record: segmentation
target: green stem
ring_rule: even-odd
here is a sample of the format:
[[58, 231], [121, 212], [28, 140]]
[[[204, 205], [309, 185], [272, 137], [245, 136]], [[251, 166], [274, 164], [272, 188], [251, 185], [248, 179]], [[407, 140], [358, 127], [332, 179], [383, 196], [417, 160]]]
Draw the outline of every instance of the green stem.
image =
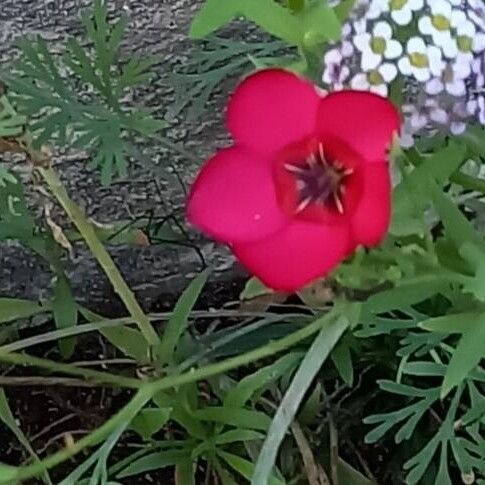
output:
[[159, 341], [158, 336], [147, 317], [142, 310], [133, 293], [124, 280], [111, 257], [99, 239], [95, 231], [93, 226], [87, 219], [81, 210], [77, 205], [69, 196], [64, 186], [54, 170], [51, 168], [46, 169], [42, 168], [38, 168], [49, 188], [64, 209], [83, 237], [92, 253], [101, 266], [135, 322], [148, 343], [152, 346], [156, 346]]
[[16, 478], [19, 482], [39, 475], [45, 471], [56, 466], [72, 457], [87, 447], [94, 446], [102, 441], [115, 429], [119, 426], [131, 421], [152, 397], [152, 391], [150, 386], [146, 385], [138, 390], [138, 391], [128, 404], [124, 407], [115, 415], [90, 434], [82, 438], [71, 446], [65, 448], [49, 456], [42, 461], [19, 469]]
[[169, 376], [156, 381], [150, 382], [155, 392], [179, 386], [211, 377], [273, 355], [283, 351], [293, 346], [306, 339], [334, 321], [337, 315], [337, 310], [332, 310], [305, 327], [287, 336], [276, 341], [272, 341], [265, 345], [256, 349], [229, 359], [197, 369], [193, 369], [183, 374], [173, 376]]
[[7, 353], [0, 351], [0, 361], [17, 365], [27, 365], [34, 366], [54, 372], [59, 372], [70, 375], [81, 377], [101, 383], [108, 384], [118, 387], [123, 387], [135, 389], [139, 389], [143, 386], [143, 382], [137, 379], [112, 374], [83, 368], [82, 369], [70, 364], [64, 364], [45, 359], [24, 354], [11, 353]]
[[456, 172], [450, 177], [451, 181], [467, 189], [473, 190], [485, 194], [485, 180], [480, 178], [474, 177], [461, 172]]
[[[89, 435], [83, 438], [70, 447], [62, 450], [48, 457], [41, 462], [19, 469], [17, 475], [18, 480], [24, 480], [36, 476], [49, 469], [67, 460], [87, 447], [95, 445], [104, 439], [109, 433], [123, 422], [130, 421], [151, 398], [157, 392], [210, 377], [267, 357], [283, 351], [295, 345], [328, 326], [336, 319], [338, 311], [334, 309], [303, 328], [277, 341], [271, 342], [262, 347], [227, 360], [198, 369], [189, 371], [177, 376], [170, 376], [148, 383], [142, 383], [136, 381], [139, 388], [137, 393], [131, 401], [118, 413]], [[64, 364], [59, 364], [47, 361], [49, 370], [55, 365], [57, 369], [69, 373], [73, 370], [71, 366]], [[0, 354], [1, 361], [8, 357], [12, 363], [20, 363], [18, 354]], [[29, 356], [29, 363], [47, 368], [45, 359], [34, 358]], [[131, 383], [134, 379], [122, 378], [124, 380]], [[108, 375], [100, 372], [106, 381]]]

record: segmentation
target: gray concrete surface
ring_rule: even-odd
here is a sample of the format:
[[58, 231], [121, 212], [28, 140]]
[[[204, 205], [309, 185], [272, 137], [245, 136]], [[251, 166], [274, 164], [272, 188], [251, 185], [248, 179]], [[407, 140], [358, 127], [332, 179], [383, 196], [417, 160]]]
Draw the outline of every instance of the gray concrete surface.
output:
[[[201, 119], [194, 122], [188, 122], [183, 115], [176, 117], [167, 115], [167, 109], [173, 101], [173, 92], [164, 80], [164, 73], [174, 71], [185, 62], [193, 44], [187, 37], [190, 20], [201, 2], [192, 0], [109, 0], [110, 9], [114, 12], [122, 8], [128, 13], [130, 21], [129, 35], [123, 49], [140, 56], [155, 55], [160, 62], [155, 66], [156, 76], [151, 84], [135, 92], [133, 102], [157, 107], [156, 113], [171, 124], [165, 134], [170, 140], [181, 144], [201, 161], [216, 148], [228, 143], [221, 120], [225, 91], [215, 97]], [[161, 146], [153, 144], [143, 148], [144, 156], [152, 161], [150, 166], [138, 159], [131, 165], [129, 179], [117, 181], [107, 189], [100, 184], [98, 172], [87, 172], [85, 155], [81, 153], [55, 153], [56, 166], [72, 197], [83, 206], [90, 217], [102, 223], [135, 218], [153, 210], [158, 217], [172, 212], [183, 218], [183, 189], [173, 174], [174, 169], [186, 185], [193, 177], [199, 164]], [[162, 245], [139, 248], [127, 247], [111, 247], [110, 252], [142, 302], [147, 307], [162, 294], [179, 293], [193, 274], [201, 268], [199, 258], [193, 249]], [[61, 49], [68, 35], [80, 35], [79, 9], [90, 4], [89, 0], [0, 0], [0, 63], [8, 62], [14, 54], [11, 42], [23, 35], [41, 35], [55, 52]], [[0, 296], [44, 297], [51, 275], [44, 264], [14, 244], [0, 243]], [[115, 299], [109, 284], [87, 251], [80, 245], [76, 245], [74, 258], [68, 261], [69, 275], [78, 300], [96, 308], [111, 307]], [[193, 234], [208, 262], [216, 267], [220, 278], [230, 278], [241, 271], [234, 267], [233, 260], [227, 249]], [[14, 170], [25, 171], [18, 162], [14, 163], [4, 157], [3, 161], [9, 163]], [[33, 192], [29, 200], [34, 210], [38, 209], [36, 196]], [[56, 219], [62, 226], [68, 223], [60, 213]], [[162, 191], [157, 190], [155, 179]]]

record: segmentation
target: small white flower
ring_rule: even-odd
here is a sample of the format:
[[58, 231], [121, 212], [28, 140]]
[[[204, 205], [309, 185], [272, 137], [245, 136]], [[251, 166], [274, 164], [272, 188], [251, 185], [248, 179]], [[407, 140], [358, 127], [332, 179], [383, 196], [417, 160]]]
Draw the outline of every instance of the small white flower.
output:
[[428, 94], [435, 95], [440, 93], [445, 90], [450, 94], [457, 97], [466, 95], [466, 89], [465, 80], [471, 73], [471, 66], [467, 59], [459, 57], [453, 61], [448, 62], [442, 72], [441, 76], [438, 78], [434, 78], [427, 82], [425, 90]]
[[399, 59], [398, 66], [401, 73], [407, 76], [413, 75], [419, 82], [427, 82], [432, 76], [440, 77], [445, 66], [442, 57], [441, 50], [435, 46], [427, 46], [422, 38], [418, 37], [413, 37], [408, 40], [406, 47], [406, 55]]
[[343, 84], [350, 75], [350, 71], [349, 67], [343, 64], [343, 56], [339, 49], [335, 48], [330, 50], [325, 54], [324, 59], [325, 67], [322, 78], [324, 83], [332, 87], [333, 89], [338, 90], [343, 88]]
[[459, 135], [463, 133], [465, 131], [466, 127], [466, 123], [457, 121], [453, 121], [450, 125], [450, 130], [453, 135]]
[[481, 124], [485, 125], [485, 96], [479, 96], [477, 101], [478, 107], [478, 114], [479, 120]]
[[376, 4], [375, 9], [380, 9], [380, 12], [389, 12], [393, 20], [398, 24], [402, 26], [407, 25], [411, 22], [413, 16], [413, 12], [421, 10], [424, 4], [424, 0], [374, 0]]
[[[432, 36], [434, 44], [442, 48], [443, 52], [446, 57], [452, 58], [456, 57], [458, 50], [456, 40], [451, 36], [452, 18], [453, 11], [450, 4], [445, 0], [434, 0], [430, 3], [431, 11], [431, 15], [421, 17], [418, 22], [418, 27], [421, 33]], [[458, 20], [459, 15], [456, 20]]]
[[482, 52], [485, 48], [485, 32], [477, 32], [475, 24], [469, 20], [466, 20], [456, 27], [456, 31], [458, 54], [459, 55], [467, 57], [470, 61], [474, 58], [472, 52], [477, 53]]
[[354, 37], [354, 43], [357, 49], [362, 53], [361, 62], [361, 68], [365, 71], [375, 69], [382, 62], [383, 58], [390, 59], [397, 59], [402, 53], [402, 46], [398, 41], [392, 38], [392, 28], [388, 23], [381, 21], [376, 23], [371, 33], [362, 33]]
[[342, 27], [342, 41], [340, 44], [340, 51], [343, 57], [351, 57], [354, 52], [354, 47], [350, 39], [352, 35], [352, 27], [349, 23], [345, 23]]
[[367, 72], [357, 74], [351, 79], [351, 88], [358, 90], [370, 91], [379, 94], [384, 97], [386, 97], [388, 93], [388, 83], [394, 80], [397, 75], [397, 70], [394, 64], [388, 63], [383, 63], [375, 69]]
[[467, 12], [471, 20], [483, 31], [485, 31], [485, 6], [482, 0], [468, 0], [468, 5]]

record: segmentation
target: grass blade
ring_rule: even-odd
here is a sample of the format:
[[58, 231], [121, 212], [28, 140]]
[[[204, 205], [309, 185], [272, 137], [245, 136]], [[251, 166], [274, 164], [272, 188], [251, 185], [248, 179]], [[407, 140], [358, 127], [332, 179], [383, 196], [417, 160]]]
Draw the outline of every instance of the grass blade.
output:
[[257, 461], [251, 485], [266, 485], [273, 469], [279, 448], [286, 433], [297, 412], [303, 398], [306, 392], [326, 359], [341, 337], [349, 326], [349, 321], [346, 317], [342, 316], [322, 328], [302, 362], [281, 403], [270, 426], [267, 437], [264, 443]]

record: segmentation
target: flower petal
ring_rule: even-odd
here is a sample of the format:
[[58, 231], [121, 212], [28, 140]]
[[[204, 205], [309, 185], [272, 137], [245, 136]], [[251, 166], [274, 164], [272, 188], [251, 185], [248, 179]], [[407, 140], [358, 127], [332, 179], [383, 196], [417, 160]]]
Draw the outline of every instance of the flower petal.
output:
[[354, 247], [350, 245], [348, 225], [329, 226], [318, 224], [294, 221], [279, 232], [261, 241], [250, 243], [235, 243], [232, 248], [235, 255], [244, 266], [267, 286], [279, 291], [294, 292], [316, 279], [324, 276], [342, 261]]
[[388, 163], [381, 162], [371, 165], [365, 166], [364, 183], [364, 187], [360, 203], [353, 214], [352, 221], [352, 237], [354, 241], [368, 247], [378, 245], [385, 235], [389, 225], [390, 217], [390, 200], [391, 188]]
[[402, 46], [400, 42], [394, 39], [391, 39], [387, 41], [386, 52], [385, 50], [384, 56], [389, 59], [394, 59], [398, 57], [402, 54], [403, 50]]
[[332, 93], [322, 99], [317, 120], [317, 130], [323, 140], [327, 137], [340, 139], [361, 156], [367, 162], [385, 159], [387, 150], [391, 143], [393, 134], [399, 130], [400, 122], [398, 113], [390, 101], [378, 95], [369, 92], [344, 90]]
[[249, 76], [240, 84], [233, 94], [227, 106], [227, 125], [237, 144], [253, 148], [261, 153], [268, 154], [274, 153], [289, 144], [307, 136], [314, 130], [316, 115], [320, 99], [313, 85], [292, 73], [281, 69], [265, 69]]
[[212, 237], [223, 242], [252, 241], [263, 238], [279, 230], [287, 223], [287, 219], [277, 204], [270, 162], [260, 159], [241, 147], [232, 147], [220, 151], [204, 165], [191, 189], [187, 204], [187, 218], [194, 225]]
[[381, 37], [387, 40], [391, 39], [392, 35], [392, 29], [390, 25], [386, 22], [385, 21], [381, 21], [376, 23], [373, 29], [373, 36], [376, 37]]

